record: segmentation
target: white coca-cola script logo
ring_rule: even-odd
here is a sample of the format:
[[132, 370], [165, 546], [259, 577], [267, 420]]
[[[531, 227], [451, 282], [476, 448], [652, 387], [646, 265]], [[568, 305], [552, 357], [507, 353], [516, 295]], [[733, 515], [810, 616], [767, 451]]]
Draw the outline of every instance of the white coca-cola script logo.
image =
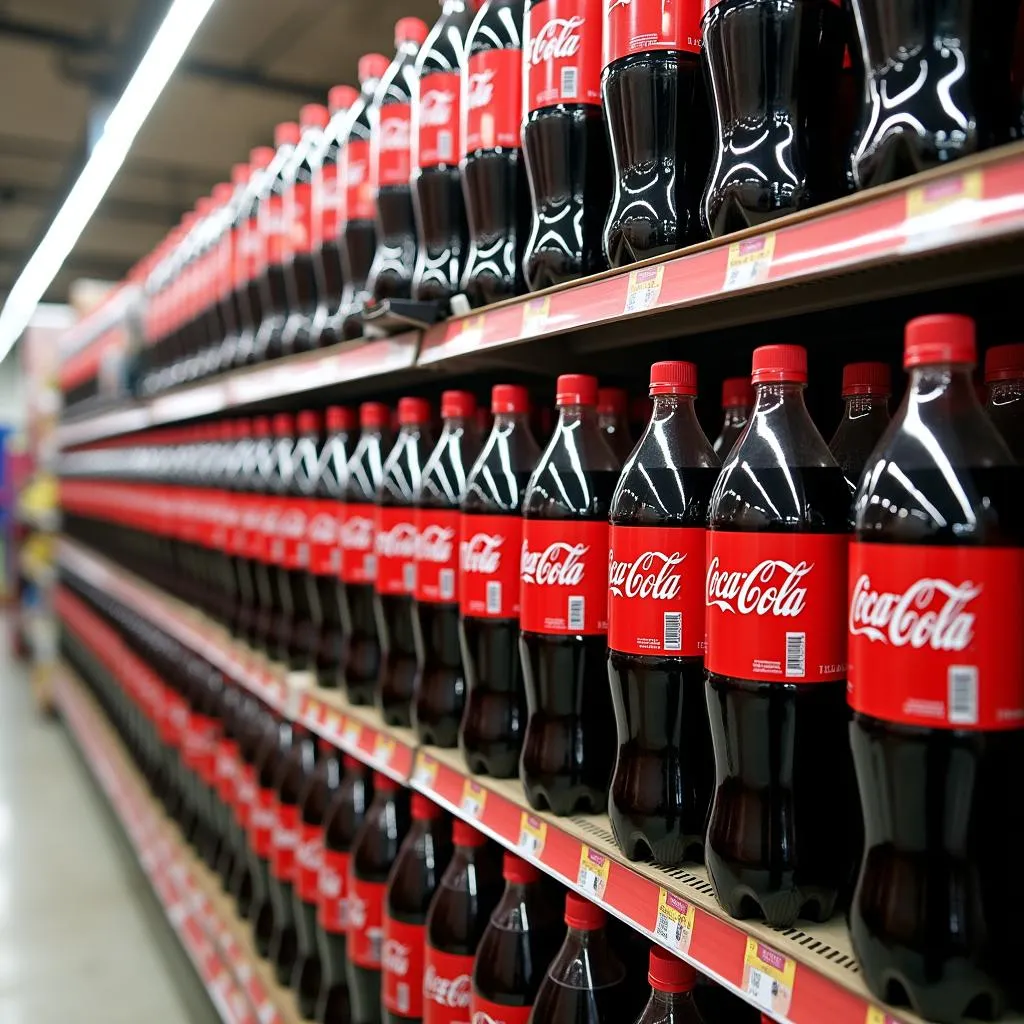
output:
[[469, 974], [464, 974], [452, 979], [440, 977], [432, 964], [427, 967], [424, 977], [424, 995], [429, 999], [443, 1006], [454, 1008], [465, 1008], [469, 1006], [471, 995], [471, 980]]
[[582, 559], [589, 549], [588, 545], [563, 542], [554, 542], [541, 552], [531, 552], [528, 548], [528, 542], [524, 540], [521, 557], [521, 579], [525, 582], [541, 585], [575, 586], [580, 584], [585, 574], [585, 566]]
[[347, 186], [352, 187], [356, 187], [362, 185], [366, 179], [368, 165], [366, 161], [358, 160], [349, 160], [346, 165], [345, 170], [345, 181]]
[[681, 585], [681, 573], [672, 571], [685, 561], [686, 556], [677, 552], [666, 553], [658, 551], [648, 551], [631, 562], [614, 560], [613, 553], [610, 557], [609, 578], [610, 592], [619, 597], [651, 598], [655, 600], [672, 600], [679, 596]]
[[432, 524], [425, 527], [417, 539], [416, 556], [419, 561], [446, 564], [451, 560], [455, 530], [436, 524]]
[[340, 526], [339, 535], [340, 544], [344, 549], [352, 551], [369, 551], [373, 545], [375, 524], [373, 520], [367, 517], [352, 516], [346, 519]]
[[499, 1021], [483, 1011], [478, 1010], [473, 1013], [471, 1024], [504, 1024], [504, 1021]]
[[337, 899], [341, 894], [341, 878], [337, 872], [330, 868], [322, 865], [318, 877], [318, 886], [320, 894], [327, 899]]
[[579, 51], [581, 43], [581, 30], [586, 20], [579, 15], [571, 18], [552, 18], [539, 30], [530, 44], [528, 55], [529, 62], [534, 66], [545, 62], [572, 57]]
[[383, 947], [382, 962], [385, 970], [401, 977], [407, 974], [410, 966], [410, 950], [408, 946], [404, 945], [393, 939], [387, 939]]
[[334, 515], [322, 512], [315, 515], [308, 521], [307, 536], [311, 543], [326, 545], [335, 544], [338, 540], [339, 526], [338, 521]]
[[279, 827], [274, 830], [274, 845], [278, 848], [283, 850], [294, 849], [298, 846], [298, 836], [295, 831]]
[[493, 96], [495, 72], [492, 68], [479, 72], [471, 72], [469, 76], [467, 103], [469, 109], [478, 109], [490, 105]]
[[794, 565], [783, 560], [765, 559], [748, 572], [720, 570], [720, 560], [716, 556], [709, 565], [706, 581], [706, 605], [717, 607], [723, 611], [794, 618], [799, 616], [805, 608], [807, 589], [799, 585], [813, 568], [815, 564], [802, 561]]
[[461, 559], [461, 569], [465, 572], [477, 573], [490, 575], [498, 572], [501, 561], [501, 548], [506, 538], [500, 535], [491, 535], [484, 533], [477, 533], [470, 540], [462, 542], [460, 547]]
[[296, 853], [296, 860], [301, 867], [308, 871], [318, 871], [323, 857], [323, 849], [319, 840], [314, 839], [299, 844]]
[[380, 124], [380, 147], [382, 151], [397, 151], [408, 150], [410, 145], [410, 126], [409, 119], [404, 116], [388, 116], [382, 112]]
[[910, 646], [915, 649], [928, 648], [943, 651], [964, 651], [973, 641], [975, 616], [966, 610], [968, 604], [981, 594], [983, 587], [966, 580], [958, 586], [945, 579], [925, 578], [917, 580], [902, 593], [879, 592], [872, 589], [869, 575], [859, 576], [854, 588], [849, 611], [849, 633], [897, 647]]
[[420, 96], [419, 113], [421, 127], [444, 127], [450, 123], [454, 110], [456, 95], [453, 90], [429, 89]]
[[353, 894], [349, 896], [347, 903], [348, 923], [351, 928], [357, 931], [365, 929], [367, 918], [367, 903], [357, 895]]
[[415, 559], [417, 534], [414, 525], [407, 522], [395, 524], [390, 530], [378, 532], [376, 536], [376, 550], [379, 556], [409, 560]]
[[294, 540], [302, 538], [306, 530], [306, 516], [302, 510], [295, 508], [286, 508], [277, 519], [277, 534], [281, 537]]

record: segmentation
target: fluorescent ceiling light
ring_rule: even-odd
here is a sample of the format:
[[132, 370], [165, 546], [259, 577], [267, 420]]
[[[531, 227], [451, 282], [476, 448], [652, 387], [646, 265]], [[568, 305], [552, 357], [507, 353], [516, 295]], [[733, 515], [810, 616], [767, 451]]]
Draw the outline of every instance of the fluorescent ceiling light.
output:
[[175, 0], [110, 116], [82, 172], [39, 245], [15, 283], [0, 314], [0, 360], [4, 359], [27, 325], [36, 307], [80, 237], [109, 188], [138, 133], [215, 0]]

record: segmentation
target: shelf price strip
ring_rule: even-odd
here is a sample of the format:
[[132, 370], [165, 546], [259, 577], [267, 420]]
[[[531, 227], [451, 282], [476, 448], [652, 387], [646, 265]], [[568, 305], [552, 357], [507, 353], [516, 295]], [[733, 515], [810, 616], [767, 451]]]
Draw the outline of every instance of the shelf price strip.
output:
[[626, 295], [623, 311], [624, 315], [633, 314], [651, 309], [656, 305], [660, 296], [665, 270], [664, 264], [656, 265], [631, 271], [628, 279]]
[[659, 900], [655, 931], [657, 938], [672, 947], [674, 951], [681, 955], [688, 954], [694, 929], [695, 909], [693, 905], [661, 888], [659, 892]]
[[581, 845], [579, 868], [577, 876], [577, 886], [587, 894], [597, 900], [603, 900], [607, 889], [611, 866], [609, 858], [593, 850], [588, 845]]
[[482, 817], [487, 796], [487, 792], [482, 786], [467, 777], [464, 784], [460, 805], [462, 812], [477, 820]]

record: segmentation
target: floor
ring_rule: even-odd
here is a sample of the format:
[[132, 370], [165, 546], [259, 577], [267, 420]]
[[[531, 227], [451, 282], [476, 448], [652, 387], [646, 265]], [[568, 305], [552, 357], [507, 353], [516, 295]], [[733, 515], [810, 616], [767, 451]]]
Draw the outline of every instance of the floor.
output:
[[89, 778], [67, 732], [58, 721], [42, 717], [35, 708], [24, 669], [8, 662], [6, 637], [0, 629], [0, 981], [0, 1024], [193, 1024], [217, 1019], [124, 841], [102, 797]]

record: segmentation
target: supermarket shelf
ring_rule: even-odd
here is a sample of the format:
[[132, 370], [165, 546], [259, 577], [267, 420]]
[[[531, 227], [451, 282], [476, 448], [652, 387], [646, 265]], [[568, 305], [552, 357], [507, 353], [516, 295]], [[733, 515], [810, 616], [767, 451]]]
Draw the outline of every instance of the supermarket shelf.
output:
[[278, 986], [264, 963], [255, 954], [244, 925], [238, 919], [230, 902], [220, 893], [212, 876], [187, 848], [154, 800], [91, 695], [68, 666], [61, 664], [54, 675], [55, 700], [86, 761], [127, 834], [139, 860], [173, 928], [196, 969], [224, 1024], [299, 1024], [300, 1020], [292, 995]]

